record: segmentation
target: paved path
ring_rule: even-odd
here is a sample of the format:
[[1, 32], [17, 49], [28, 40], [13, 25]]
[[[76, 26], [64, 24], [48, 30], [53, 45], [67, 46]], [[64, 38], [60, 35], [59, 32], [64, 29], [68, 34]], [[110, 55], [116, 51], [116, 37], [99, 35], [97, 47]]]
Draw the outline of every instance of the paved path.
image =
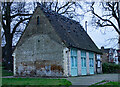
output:
[[73, 85], [86, 85], [86, 87], [89, 85], [91, 85], [95, 83], [99, 82], [103, 80], [107, 80], [118, 81], [119, 80], [120, 82], [120, 74], [98, 74], [96, 75], [90, 76], [86, 76], [74, 77], [70, 77], [66, 79], [70, 81], [71, 81]]
[[[73, 77], [63, 78], [68, 80], [73, 83], [72, 84], [72, 85], [77, 85], [75, 87], [78, 85], [78, 87], [80, 87], [81, 84], [82, 87], [88, 87], [90, 85], [94, 84], [103, 80], [107, 80], [116, 81], [120, 81], [120, 74], [95, 74], [97, 75], [87, 76]], [[18, 77], [9, 76], [7, 76], [5, 77], [2, 78], [16, 78]], [[35, 77], [30, 77], [33, 78], [37, 78]], [[75, 86], [71, 86], [73, 87]], [[23, 76], [23, 78], [24, 78], [24, 77]], [[38, 76], [38, 78], [39, 78], [39, 77]], [[84, 85], [85, 86], [83, 86], [83, 85]]]

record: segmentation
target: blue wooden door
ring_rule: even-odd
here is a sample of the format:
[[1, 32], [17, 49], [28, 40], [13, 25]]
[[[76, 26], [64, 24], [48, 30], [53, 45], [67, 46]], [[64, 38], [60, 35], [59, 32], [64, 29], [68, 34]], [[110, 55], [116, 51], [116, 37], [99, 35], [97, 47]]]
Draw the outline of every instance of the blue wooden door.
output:
[[87, 75], [87, 74], [86, 61], [86, 52], [85, 51], [81, 51], [81, 74], [83, 75]]
[[94, 74], [94, 53], [90, 52], [89, 53], [89, 70], [90, 74]]
[[71, 76], [77, 76], [78, 75], [77, 64], [77, 49], [71, 49]]

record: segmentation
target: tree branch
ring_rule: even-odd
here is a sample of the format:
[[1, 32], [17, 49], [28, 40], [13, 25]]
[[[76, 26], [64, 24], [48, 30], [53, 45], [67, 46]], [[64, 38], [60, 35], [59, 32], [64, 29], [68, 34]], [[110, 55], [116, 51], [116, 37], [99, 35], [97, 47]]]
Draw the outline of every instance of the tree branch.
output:
[[55, 8], [55, 12], [56, 12], [58, 4], [58, 2], [56, 2]]
[[70, 2], [67, 2], [64, 6], [62, 6], [59, 8], [58, 8], [57, 12], [58, 14], [61, 9], [66, 7], [66, 5], [67, 7]]
[[29, 20], [31, 18], [26, 18], [22, 20], [17, 23], [13, 29], [12, 33], [11, 34], [12, 38], [13, 36], [13, 35], [16, 31], [16, 30], [20, 23], [21, 23], [26, 20]]
[[72, 4], [73, 6], [73, 3], [72, 3], [65, 9], [66, 10], [59, 14], [63, 14], [69, 11], [66, 11], [69, 9]]
[[113, 25], [110, 24], [103, 24], [97, 23], [100, 27], [111, 26]]
[[16, 15], [12, 15], [11, 18], [15, 18], [17, 16], [31, 16], [33, 14], [14, 14]]
[[97, 17], [103, 21], [106, 21], [110, 23], [115, 29], [120, 36], [120, 31], [110, 20], [106, 19], [104, 19], [94, 12], [94, 7], [93, 9], [94, 2], [92, 6], [91, 5], [92, 11], [92, 13]]
[[2, 25], [5, 32], [6, 32], [6, 26], [2, 18]]
[[113, 17], [117, 20], [118, 23], [119, 19], [116, 14], [114, 7], [113, 5], [111, 8], [112, 9], [112, 13]]

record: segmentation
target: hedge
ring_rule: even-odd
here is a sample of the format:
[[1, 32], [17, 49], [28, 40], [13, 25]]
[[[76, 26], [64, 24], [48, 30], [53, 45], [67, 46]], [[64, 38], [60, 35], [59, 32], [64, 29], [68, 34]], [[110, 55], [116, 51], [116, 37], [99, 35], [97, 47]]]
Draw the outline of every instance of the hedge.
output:
[[102, 69], [103, 73], [120, 73], [120, 64], [116, 64], [108, 63], [103, 63], [102, 65]]

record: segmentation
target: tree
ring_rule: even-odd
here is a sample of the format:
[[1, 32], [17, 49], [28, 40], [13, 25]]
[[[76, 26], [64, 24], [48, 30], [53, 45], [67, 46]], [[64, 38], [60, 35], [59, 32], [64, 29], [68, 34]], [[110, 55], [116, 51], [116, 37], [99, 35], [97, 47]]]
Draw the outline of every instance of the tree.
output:
[[84, 17], [85, 13], [87, 13], [89, 11], [88, 8], [89, 7], [91, 3], [87, 2], [84, 2], [80, 1], [78, 2], [43, 2], [39, 3], [39, 1], [37, 4], [42, 6], [48, 9], [48, 10], [52, 10], [58, 13], [67, 17], [71, 19], [73, 19], [77, 21], [81, 22], [81, 21]]
[[[12, 61], [12, 46], [14, 34], [17, 32], [17, 29], [21, 23], [24, 23], [24, 21], [29, 20], [31, 13], [30, 15], [28, 11], [25, 11], [24, 6], [25, 8], [25, 3], [23, 2], [2, 2], [2, 24], [4, 32], [3, 34], [5, 37], [6, 44], [5, 45], [5, 52], [6, 64], [5, 64], [8, 70], [11, 70], [12, 68], [12, 63], [11, 65]], [[14, 5], [17, 4], [17, 6]], [[26, 16], [28, 17], [25, 17]]]
[[118, 34], [119, 35], [118, 40], [118, 58], [120, 62], [120, 53], [119, 55], [120, 49], [120, 2], [116, 2], [112, 1], [110, 2], [103, 2], [99, 4], [101, 6], [104, 13], [101, 15], [96, 13], [95, 10], [95, 6], [94, 8], [95, 2], [92, 3], [91, 7], [91, 11], [94, 16], [95, 20], [94, 21], [97, 25], [99, 27], [113, 27], [113, 28]]
[[118, 43], [120, 44], [120, 15], [119, 6], [119, 2], [115, 2], [111, 1], [112, 2], [102, 2], [98, 4], [100, 5], [102, 10], [103, 10], [103, 14], [101, 15], [96, 12], [95, 11], [95, 2], [92, 3], [91, 7], [91, 11], [93, 15], [95, 20], [94, 21], [96, 24], [96, 26], [101, 27], [113, 27], [118, 34], [119, 35], [119, 39]]
[[[75, 7], [76, 3], [74, 2], [39, 2], [41, 3], [37, 2], [37, 5], [41, 5], [43, 7], [47, 8], [48, 10], [52, 10], [62, 15], [65, 15], [70, 18], [75, 12], [76, 7], [75, 9]], [[73, 17], [72, 16], [72, 18], [73, 18]]]

